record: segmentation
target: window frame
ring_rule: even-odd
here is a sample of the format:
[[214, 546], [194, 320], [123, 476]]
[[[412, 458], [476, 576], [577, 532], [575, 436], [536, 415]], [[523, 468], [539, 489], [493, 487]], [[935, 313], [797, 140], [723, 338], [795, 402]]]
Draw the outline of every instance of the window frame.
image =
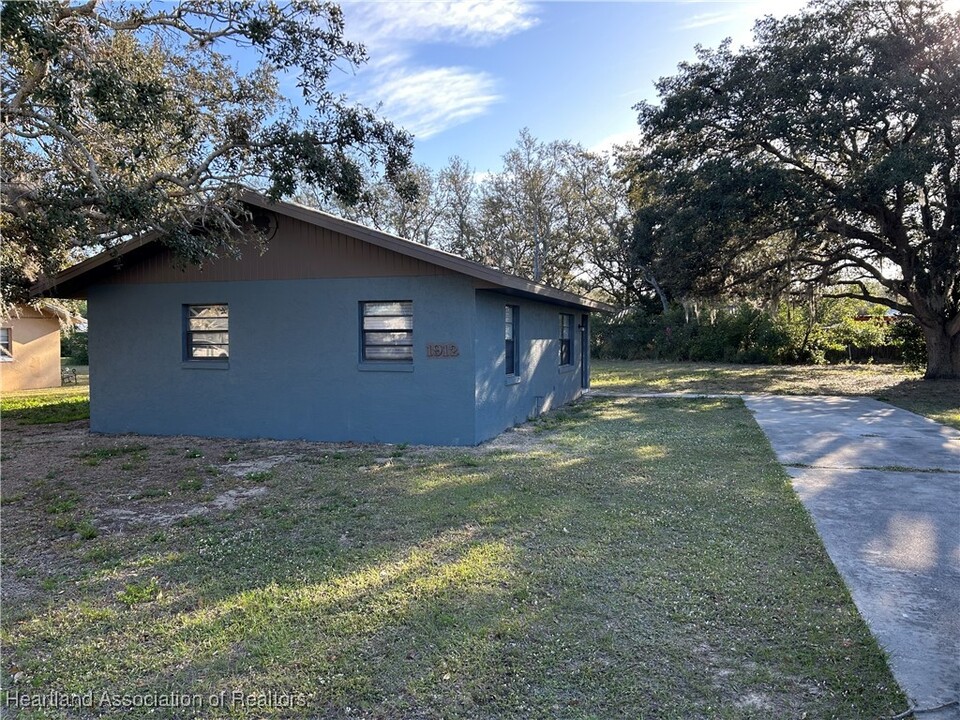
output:
[[13, 327], [0, 327], [0, 331], [5, 331], [7, 335], [7, 339], [6, 342], [0, 342], [0, 362], [14, 362], [13, 349]]
[[567, 313], [559, 313], [560, 326], [559, 339], [559, 365], [562, 367], [571, 367], [574, 363], [573, 358], [574, 340], [573, 342], [574, 315]]
[[[412, 300], [365, 300], [359, 302], [359, 351], [361, 364], [385, 364], [393, 366], [407, 366], [412, 365], [414, 358], [414, 304]], [[385, 328], [367, 328], [367, 318], [409, 318], [409, 327]], [[409, 348], [409, 355], [404, 357], [368, 357], [368, 348], [397, 348], [404, 347]], [[396, 314], [379, 313], [375, 314], [367, 314], [367, 306], [382, 306], [395, 305], [409, 305], [409, 312], [403, 312]], [[396, 342], [372, 344], [367, 341], [368, 337], [395, 335], [406, 335], [406, 342]]]
[[504, 307], [504, 365], [506, 378], [516, 378], [520, 376], [519, 327], [520, 306], [507, 304]]
[[[229, 302], [208, 302], [206, 303], [185, 303], [182, 307], [182, 343], [183, 361], [188, 363], [215, 364], [227, 364], [230, 359], [230, 319]], [[191, 310], [195, 308], [211, 308], [213, 307], [222, 307], [226, 310], [224, 315], [208, 316], [200, 319], [226, 320], [226, 329], [221, 330], [199, 329], [192, 329], [190, 321], [198, 316], [191, 316]], [[226, 334], [226, 342], [220, 343], [209, 343], [208, 346], [220, 347], [225, 350], [225, 355], [219, 356], [196, 356], [192, 353], [196, 347], [194, 336], [205, 333]]]

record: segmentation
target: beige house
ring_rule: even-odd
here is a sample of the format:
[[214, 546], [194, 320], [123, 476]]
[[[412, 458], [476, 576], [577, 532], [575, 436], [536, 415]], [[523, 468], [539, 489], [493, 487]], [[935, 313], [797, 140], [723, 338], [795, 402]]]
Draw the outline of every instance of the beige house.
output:
[[0, 388], [3, 392], [35, 388], [57, 387], [61, 385], [60, 344], [61, 312], [45, 307], [38, 308], [17, 304], [11, 308], [8, 314], [0, 319]]

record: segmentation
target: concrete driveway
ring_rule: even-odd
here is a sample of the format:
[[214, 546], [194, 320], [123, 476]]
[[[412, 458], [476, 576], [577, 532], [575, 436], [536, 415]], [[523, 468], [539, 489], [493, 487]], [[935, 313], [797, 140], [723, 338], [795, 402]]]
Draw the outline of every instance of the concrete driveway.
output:
[[[744, 401], [771, 442], [773, 449], [792, 477], [795, 490], [813, 518], [829, 554], [844, 579], [859, 610], [889, 656], [892, 672], [916, 708], [926, 709], [960, 700], [960, 432], [887, 404], [865, 398], [762, 396], [745, 396]], [[960, 719], [960, 705], [955, 705], [918, 716], [927, 719]]]

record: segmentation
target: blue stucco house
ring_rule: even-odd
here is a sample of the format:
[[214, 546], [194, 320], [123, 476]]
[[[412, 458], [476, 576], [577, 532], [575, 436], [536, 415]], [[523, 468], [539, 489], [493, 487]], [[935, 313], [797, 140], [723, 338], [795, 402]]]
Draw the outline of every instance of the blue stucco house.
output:
[[264, 253], [252, 247], [237, 258], [223, 257], [201, 267], [178, 268], [169, 250], [154, 238], [134, 239], [112, 254], [103, 254], [73, 266], [39, 288], [42, 294], [88, 300], [92, 432], [459, 445], [474, 445], [534, 416], [577, 398], [589, 384], [589, 333], [591, 312], [610, 309], [603, 304], [538, 284], [296, 204], [271, 201], [249, 192], [244, 200], [270, 223], [272, 236]]

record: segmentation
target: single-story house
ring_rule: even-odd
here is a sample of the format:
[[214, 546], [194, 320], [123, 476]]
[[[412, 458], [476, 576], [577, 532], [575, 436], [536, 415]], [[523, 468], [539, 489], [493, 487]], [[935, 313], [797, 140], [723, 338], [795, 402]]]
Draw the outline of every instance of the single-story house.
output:
[[0, 390], [5, 392], [39, 388], [57, 387], [61, 386], [60, 339], [61, 322], [72, 322], [73, 317], [66, 311], [50, 303], [42, 302], [36, 306], [22, 304], [12, 305], [0, 319]]
[[600, 303], [512, 276], [462, 258], [293, 203], [273, 202], [251, 191], [243, 199], [271, 233], [265, 253], [251, 246], [237, 258], [223, 257], [201, 267], [178, 268], [170, 251], [154, 238], [133, 239], [116, 252], [88, 259], [36, 288], [40, 294], [88, 300], [92, 431], [109, 433], [180, 434], [220, 437], [472, 445], [578, 397], [589, 384], [589, 332], [591, 311], [612, 309]]

